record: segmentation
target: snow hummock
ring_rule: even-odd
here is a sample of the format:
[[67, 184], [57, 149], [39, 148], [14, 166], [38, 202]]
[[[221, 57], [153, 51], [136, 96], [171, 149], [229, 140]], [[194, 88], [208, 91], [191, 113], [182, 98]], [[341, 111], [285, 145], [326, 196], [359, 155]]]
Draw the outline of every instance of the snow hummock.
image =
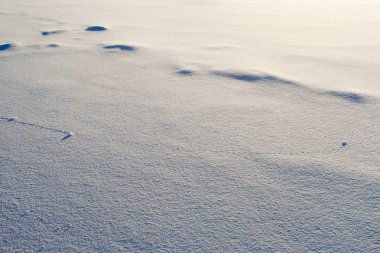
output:
[[9, 43], [4, 43], [6, 44], [0, 44], [0, 51], [4, 51], [12, 48], [13, 46], [13, 45]]
[[102, 26], [91, 26], [87, 28], [86, 27], [86, 31], [90, 31], [94, 32], [99, 31], [104, 31], [108, 29]]

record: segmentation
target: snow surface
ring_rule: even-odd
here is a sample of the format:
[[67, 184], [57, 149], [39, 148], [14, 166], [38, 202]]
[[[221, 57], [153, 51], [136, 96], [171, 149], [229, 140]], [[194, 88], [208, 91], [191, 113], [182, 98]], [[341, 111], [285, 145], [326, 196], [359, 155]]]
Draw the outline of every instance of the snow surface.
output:
[[[380, 4], [374, 0], [353, 1], [333, 0], [328, 1], [294, 0], [283, 1], [233, 0], [218, 1], [152, 0], [133, 1], [111, 0], [21, 1], [1, 0], [0, 8], [0, 252], [380, 252], [380, 85], [380, 34]], [[88, 27], [104, 27], [108, 30], [87, 32]]]

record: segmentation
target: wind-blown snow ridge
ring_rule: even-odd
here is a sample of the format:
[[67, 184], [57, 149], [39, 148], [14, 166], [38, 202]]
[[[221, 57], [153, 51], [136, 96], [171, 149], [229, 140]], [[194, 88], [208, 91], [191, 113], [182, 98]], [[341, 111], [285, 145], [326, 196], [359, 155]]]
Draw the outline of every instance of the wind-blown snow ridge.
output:
[[347, 92], [329, 91], [325, 93], [325, 94], [336, 97], [341, 98], [354, 103], [364, 103], [368, 100], [365, 97], [359, 94], [348, 92]]
[[254, 74], [235, 72], [234, 72], [212, 71], [214, 72], [211, 72], [215, 75], [228, 78], [237, 80], [242, 81], [254, 83], [259, 82], [268, 82], [276, 84], [281, 84], [292, 85], [296, 86], [297, 84], [294, 82], [284, 79], [268, 74]]
[[103, 48], [106, 49], [117, 49], [123, 51], [135, 51], [136, 49], [136, 47], [131, 46], [127, 45], [117, 44], [115, 45], [104, 45]]
[[45, 126], [32, 123], [18, 120], [18, 118], [16, 117], [0, 117], [0, 120], [12, 123], [22, 124], [21, 125], [33, 127], [50, 131], [64, 134], [64, 136], [61, 140], [63, 141], [75, 135], [73, 134], [75, 133], [68, 131], [66, 131], [55, 128], [47, 127]]
[[258, 74], [245, 73], [241, 72], [219, 71], [212, 71], [211, 74], [218, 76], [236, 80], [241, 81], [252, 83], [261, 83], [279, 85], [284, 85], [291, 86], [297, 88], [320, 95], [326, 95], [335, 97], [346, 100], [346, 101], [354, 103], [362, 104], [367, 102], [365, 96], [355, 93], [351, 92], [337, 91], [322, 91], [314, 89], [302, 84], [289, 80], [269, 74], [264, 73]]

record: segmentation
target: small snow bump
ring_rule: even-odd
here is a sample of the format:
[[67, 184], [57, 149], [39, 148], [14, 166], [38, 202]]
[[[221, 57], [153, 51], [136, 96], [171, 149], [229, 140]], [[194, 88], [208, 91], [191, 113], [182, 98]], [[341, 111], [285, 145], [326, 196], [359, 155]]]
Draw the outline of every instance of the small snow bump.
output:
[[4, 44], [0, 44], [0, 51], [3, 51], [11, 49], [13, 46], [12, 44], [8, 43]]
[[86, 27], [86, 31], [104, 31], [108, 29], [102, 26], [91, 26], [87, 28]]

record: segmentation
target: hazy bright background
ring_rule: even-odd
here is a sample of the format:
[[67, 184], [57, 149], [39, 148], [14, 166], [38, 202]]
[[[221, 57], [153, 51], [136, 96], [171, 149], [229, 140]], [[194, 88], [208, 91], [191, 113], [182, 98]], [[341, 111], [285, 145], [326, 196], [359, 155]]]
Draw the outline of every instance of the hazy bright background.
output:
[[[50, 21], [51, 29], [73, 29], [87, 25], [100, 24], [111, 28], [105, 42], [133, 43], [139, 46], [164, 50], [182, 60], [185, 65], [194, 67], [206, 65], [217, 68], [230, 68], [242, 70], [258, 70], [267, 71], [317, 88], [355, 92], [371, 95], [380, 96], [380, 88], [378, 82], [380, 78], [380, 2], [376, 0], [327, 0], [323, 1], [299, 0], [207, 0], [203, 1], [167, 0], [158, 1], [154, 0], [135, 1], [131, 0], [85, 0], [80, 2], [72, 0], [61, 1], [41, 0], [28, 1], [24, 0], [7, 3], [0, 3], [0, 8], [20, 14], [38, 18], [43, 22]], [[33, 29], [23, 38], [12, 38], [12, 32], [3, 23], [0, 28], [3, 39], [29, 41], [38, 36]], [[77, 44], [85, 38], [73, 37]]]

